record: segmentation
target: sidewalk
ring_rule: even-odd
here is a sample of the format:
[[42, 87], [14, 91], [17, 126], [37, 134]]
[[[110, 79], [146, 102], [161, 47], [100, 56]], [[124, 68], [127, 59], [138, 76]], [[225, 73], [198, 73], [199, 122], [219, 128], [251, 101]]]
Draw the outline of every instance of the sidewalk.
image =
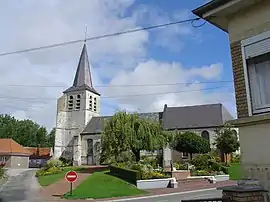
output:
[[[70, 183], [69, 183], [63, 178], [57, 182], [48, 186], [44, 187], [41, 188], [40, 193], [41, 197], [45, 198], [43, 199], [48, 199], [49, 201], [53, 201], [54, 199], [59, 200], [59, 197], [68, 192], [69, 192], [70, 188]], [[78, 173], [78, 178], [73, 184], [73, 189], [74, 189], [91, 174], [87, 173]], [[78, 200], [75, 201], [79, 202]]]

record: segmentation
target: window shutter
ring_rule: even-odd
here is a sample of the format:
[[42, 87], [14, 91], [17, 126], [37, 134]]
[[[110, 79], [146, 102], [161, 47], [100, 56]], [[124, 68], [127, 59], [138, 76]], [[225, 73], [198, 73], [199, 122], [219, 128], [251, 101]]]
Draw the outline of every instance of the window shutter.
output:
[[252, 58], [266, 53], [270, 52], [270, 37], [268, 38], [267, 38], [263, 40], [261, 40], [257, 42], [250, 44], [246, 46], [245, 45], [244, 51], [245, 49], [245, 55], [246, 59]]

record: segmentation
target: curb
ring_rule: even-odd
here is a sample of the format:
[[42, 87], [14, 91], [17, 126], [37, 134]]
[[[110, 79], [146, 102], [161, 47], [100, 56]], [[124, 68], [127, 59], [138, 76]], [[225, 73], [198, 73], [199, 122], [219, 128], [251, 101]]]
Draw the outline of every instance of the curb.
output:
[[[126, 198], [112, 200], [108, 199], [109, 200], [98, 201], [101, 202], [119, 202], [124, 201], [139, 200], [151, 198], [156, 198], [160, 197], [169, 196], [179, 195], [192, 193], [208, 191], [213, 191], [218, 189], [216, 188], [209, 188], [207, 189], [201, 189], [189, 191], [179, 192], [165, 194], [153, 195], [144, 196], [140, 197]], [[85, 199], [88, 200], [92, 200], [90, 199]]]

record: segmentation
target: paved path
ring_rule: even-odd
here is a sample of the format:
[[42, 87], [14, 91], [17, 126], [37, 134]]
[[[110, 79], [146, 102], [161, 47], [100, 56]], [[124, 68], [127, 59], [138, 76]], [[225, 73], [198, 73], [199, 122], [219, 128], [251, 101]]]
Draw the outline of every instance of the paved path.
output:
[[[56, 196], [58, 198], [62, 195], [68, 192], [69, 192], [70, 188], [70, 184], [63, 178], [57, 182], [48, 186], [41, 188], [40, 196], [47, 199], [48, 200], [54, 200]], [[73, 184], [73, 189], [74, 189], [91, 174], [87, 173], [78, 173], [78, 178]]]
[[21, 170], [17, 169], [19, 170], [9, 170], [8, 173], [11, 177], [8, 179], [7, 183], [0, 187], [0, 197], [2, 201], [0, 202], [43, 202], [39, 195], [40, 186], [35, 177], [35, 170]]

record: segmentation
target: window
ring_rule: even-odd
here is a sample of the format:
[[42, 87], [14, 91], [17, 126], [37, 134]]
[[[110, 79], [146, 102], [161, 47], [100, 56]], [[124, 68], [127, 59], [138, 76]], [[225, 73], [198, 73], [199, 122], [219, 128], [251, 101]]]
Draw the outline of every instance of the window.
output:
[[243, 40], [241, 41], [242, 47], [243, 62], [244, 66], [245, 81], [247, 86], [246, 91], [248, 99], [249, 109], [249, 114], [252, 115], [268, 112], [270, 112], [270, 91], [269, 86], [270, 82], [269, 77], [270, 79], [270, 31], [262, 33]]
[[72, 110], [73, 108], [73, 96], [69, 96], [68, 103], [68, 110]]
[[208, 141], [210, 141], [209, 132], [205, 130], [203, 132], [202, 130], [201, 137], [207, 140]]
[[93, 155], [93, 140], [92, 139], [88, 139], [87, 142], [87, 155]]
[[77, 95], [76, 104], [76, 110], [79, 110], [80, 108], [80, 101], [81, 95]]
[[270, 87], [269, 89], [270, 83], [270, 53], [267, 53], [262, 55], [251, 58], [247, 60], [247, 70], [249, 80], [250, 92], [252, 109], [253, 113], [257, 113], [268, 112], [270, 111]]
[[185, 159], [186, 159], [190, 156], [189, 155], [187, 152], [183, 152], [182, 154], [182, 158]]
[[89, 99], [89, 110], [92, 110], [92, 96], [90, 96]]
[[97, 109], [97, 98], [95, 96], [94, 101], [94, 110], [96, 113]]

